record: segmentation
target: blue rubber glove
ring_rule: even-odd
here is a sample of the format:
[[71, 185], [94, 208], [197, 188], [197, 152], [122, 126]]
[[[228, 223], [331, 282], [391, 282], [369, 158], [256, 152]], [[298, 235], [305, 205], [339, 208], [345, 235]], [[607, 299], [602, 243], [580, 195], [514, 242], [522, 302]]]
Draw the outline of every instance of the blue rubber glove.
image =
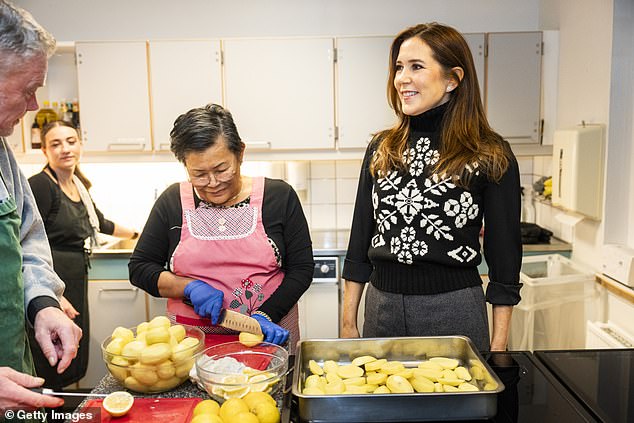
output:
[[264, 341], [276, 344], [281, 345], [287, 340], [289, 336], [289, 332], [280, 326], [268, 320], [263, 316], [259, 314], [254, 314], [250, 316], [257, 320], [260, 325], [262, 332], [264, 336]]
[[224, 294], [219, 290], [200, 280], [194, 280], [185, 286], [184, 295], [190, 299], [194, 307], [194, 311], [201, 317], [209, 317], [213, 325], [217, 324], [222, 307]]

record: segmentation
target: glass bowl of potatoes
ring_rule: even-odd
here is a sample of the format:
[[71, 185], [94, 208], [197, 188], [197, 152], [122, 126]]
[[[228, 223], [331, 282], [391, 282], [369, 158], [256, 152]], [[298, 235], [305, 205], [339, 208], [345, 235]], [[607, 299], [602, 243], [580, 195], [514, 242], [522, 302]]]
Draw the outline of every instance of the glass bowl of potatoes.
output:
[[133, 391], [143, 393], [156, 393], [168, 391], [180, 385], [189, 378], [189, 373], [195, 362], [195, 355], [201, 352], [204, 348], [204, 334], [199, 328], [182, 324], [173, 324], [166, 316], [158, 316], [148, 322], [142, 322], [138, 326], [130, 328], [118, 327], [114, 329], [113, 333], [102, 342], [101, 346], [103, 359], [111, 375], [126, 388]]
[[240, 342], [236, 341], [211, 346], [196, 357], [196, 372], [199, 383], [211, 397], [217, 401], [222, 402], [231, 398], [242, 398], [250, 392], [265, 392], [273, 396], [284, 387], [285, 377], [288, 371], [288, 351], [279, 345], [263, 342], [253, 346], [245, 346]]

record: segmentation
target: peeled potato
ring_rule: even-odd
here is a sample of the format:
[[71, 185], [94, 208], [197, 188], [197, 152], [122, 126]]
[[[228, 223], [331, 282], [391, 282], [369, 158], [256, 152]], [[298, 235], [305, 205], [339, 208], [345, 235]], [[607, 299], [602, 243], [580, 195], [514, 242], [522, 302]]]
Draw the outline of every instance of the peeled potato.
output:
[[436, 382], [438, 379], [443, 377], [443, 373], [441, 371], [429, 368], [416, 368], [418, 369], [413, 369], [413, 377], [424, 377], [432, 381], [432, 382]]
[[175, 338], [177, 342], [179, 342], [183, 340], [186, 336], [186, 332], [185, 328], [181, 325], [172, 325], [174, 326], [170, 326], [168, 330], [170, 335], [171, 336]]
[[358, 357], [352, 360], [351, 364], [357, 366], [361, 366], [373, 361], [376, 361], [376, 358], [372, 356], [366, 355], [368, 356], [364, 356]]
[[165, 327], [153, 327], [148, 329], [145, 333], [145, 342], [149, 345], [160, 343], [169, 343], [170, 337], [169, 329]]
[[339, 366], [340, 365], [336, 362], [332, 360], [326, 360], [324, 363], [323, 368], [326, 373], [336, 373]]
[[382, 385], [373, 391], [374, 394], [387, 394], [391, 393], [391, 392], [387, 386], [383, 385]]
[[471, 374], [469, 372], [466, 368], [462, 366], [458, 366], [454, 371], [457, 377], [462, 379], [466, 381], [470, 381], [472, 378]]
[[357, 366], [349, 365], [338, 366], [337, 373], [340, 377], [345, 379], [349, 378], [360, 377], [364, 374], [364, 370]]
[[171, 324], [170, 320], [165, 316], [157, 316], [150, 321], [148, 325], [148, 330], [152, 328], [159, 327], [170, 328]]
[[410, 380], [412, 386], [416, 392], [434, 392], [435, 387], [434, 386], [434, 382], [426, 378], [422, 377], [417, 378], [415, 377]]
[[479, 389], [471, 383], [465, 382], [458, 385], [458, 390], [463, 391], [479, 391]]
[[115, 328], [111, 336], [113, 339], [116, 338], [121, 338], [125, 340], [125, 343], [132, 341], [134, 338], [134, 333], [129, 329], [120, 326]]
[[156, 364], [161, 362], [171, 357], [172, 355], [172, 351], [171, 346], [167, 343], [157, 343], [147, 347], [141, 351], [140, 357], [140, 362], [144, 364]]
[[342, 380], [346, 386], [356, 385], [354, 386], [361, 386], [366, 384], [366, 378], [361, 376], [359, 377], [354, 377]]
[[381, 367], [387, 363], [387, 359], [377, 359], [377, 360], [369, 362], [367, 362], [364, 366], [366, 371], [376, 371], [380, 369]]
[[445, 369], [454, 369], [459, 365], [459, 361], [455, 359], [444, 357], [433, 357], [429, 359], [431, 360], [430, 361], [437, 363]]
[[135, 378], [139, 382], [145, 385], [149, 386], [155, 384], [159, 379], [153, 366], [148, 365], [141, 363], [136, 363], [130, 367], [131, 376]]
[[396, 375], [392, 375], [387, 378], [386, 385], [390, 390], [391, 392], [396, 393], [413, 393], [414, 389], [408, 380], [400, 376]]
[[309, 360], [309, 368], [312, 374], [315, 375], [320, 376], [324, 374], [324, 371], [320, 365], [314, 360]]
[[240, 332], [239, 337], [239, 342], [248, 347], [252, 347], [258, 345], [262, 342], [264, 338], [264, 334], [255, 334], [248, 332]]

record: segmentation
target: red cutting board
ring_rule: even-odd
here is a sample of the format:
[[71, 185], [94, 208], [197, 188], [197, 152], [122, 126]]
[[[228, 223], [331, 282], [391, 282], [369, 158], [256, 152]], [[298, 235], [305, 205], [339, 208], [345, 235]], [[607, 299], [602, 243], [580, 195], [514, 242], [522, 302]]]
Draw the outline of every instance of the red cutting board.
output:
[[124, 423], [131, 422], [156, 423], [160, 422], [179, 423], [186, 423], [190, 421], [193, 410], [197, 403], [201, 401], [201, 398], [135, 398], [134, 404], [130, 410], [126, 415], [119, 417], [113, 417], [104, 410], [102, 406], [103, 399], [96, 399], [88, 400], [82, 408], [81, 412], [88, 413], [95, 413], [100, 409], [101, 421], [96, 415], [93, 420], [88, 419], [83, 422], [103, 422]]

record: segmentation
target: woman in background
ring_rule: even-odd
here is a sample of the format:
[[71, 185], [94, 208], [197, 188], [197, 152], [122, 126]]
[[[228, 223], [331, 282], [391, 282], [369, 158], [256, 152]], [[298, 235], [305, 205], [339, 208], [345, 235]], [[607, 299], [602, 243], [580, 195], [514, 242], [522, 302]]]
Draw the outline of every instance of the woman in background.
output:
[[81, 339], [78, 354], [66, 371], [59, 375], [41, 353], [34, 340], [32, 330], [29, 331], [31, 346], [37, 373], [46, 380], [45, 386], [56, 389], [78, 382], [87, 372], [90, 336], [89, 315], [87, 293], [87, 275], [90, 251], [97, 246], [96, 237], [98, 232], [122, 238], [137, 238], [139, 233], [107, 220], [94, 204], [88, 191], [91, 186], [90, 182], [81, 172], [78, 166], [82, 151], [82, 143], [75, 128], [70, 123], [63, 121], [55, 121], [46, 124], [42, 130], [42, 151], [46, 157], [47, 163], [43, 170], [29, 179], [47, 234], [52, 253], [54, 269], [66, 285], [61, 304], [64, 312], [80, 326], [84, 335]]
[[[200, 326], [207, 333], [206, 340], [208, 344], [234, 340], [236, 333], [215, 325], [223, 308], [249, 315], [259, 322], [265, 341], [283, 345], [289, 338], [291, 352], [299, 338], [297, 302], [312, 282], [314, 264], [309, 230], [298, 196], [290, 185], [281, 180], [241, 175], [245, 145], [240, 138], [231, 114], [218, 104], [209, 105], [193, 109], [178, 117], [171, 132], [171, 150], [185, 168], [189, 180], [174, 184], [167, 188], [156, 201], [130, 260], [129, 267], [131, 282], [156, 297], [168, 297], [168, 315], [178, 322]], [[184, 306], [183, 298], [189, 300], [194, 308]]]
[[[435, 23], [410, 27], [397, 36], [391, 46], [388, 85], [388, 99], [399, 120], [395, 126], [377, 134], [367, 148], [360, 177], [349, 244], [343, 274], [345, 281], [342, 337], [358, 337], [357, 320], [358, 305], [367, 282], [363, 336], [370, 337], [466, 335], [482, 350], [505, 350], [513, 305], [519, 303], [521, 252], [520, 225], [520, 189], [518, 165], [508, 143], [489, 126], [483, 109], [471, 53], [463, 37], [453, 28]], [[479, 234], [484, 221], [484, 253], [489, 269], [489, 283], [485, 297], [493, 306], [493, 333], [490, 339], [484, 291], [477, 267], [481, 260]]]

